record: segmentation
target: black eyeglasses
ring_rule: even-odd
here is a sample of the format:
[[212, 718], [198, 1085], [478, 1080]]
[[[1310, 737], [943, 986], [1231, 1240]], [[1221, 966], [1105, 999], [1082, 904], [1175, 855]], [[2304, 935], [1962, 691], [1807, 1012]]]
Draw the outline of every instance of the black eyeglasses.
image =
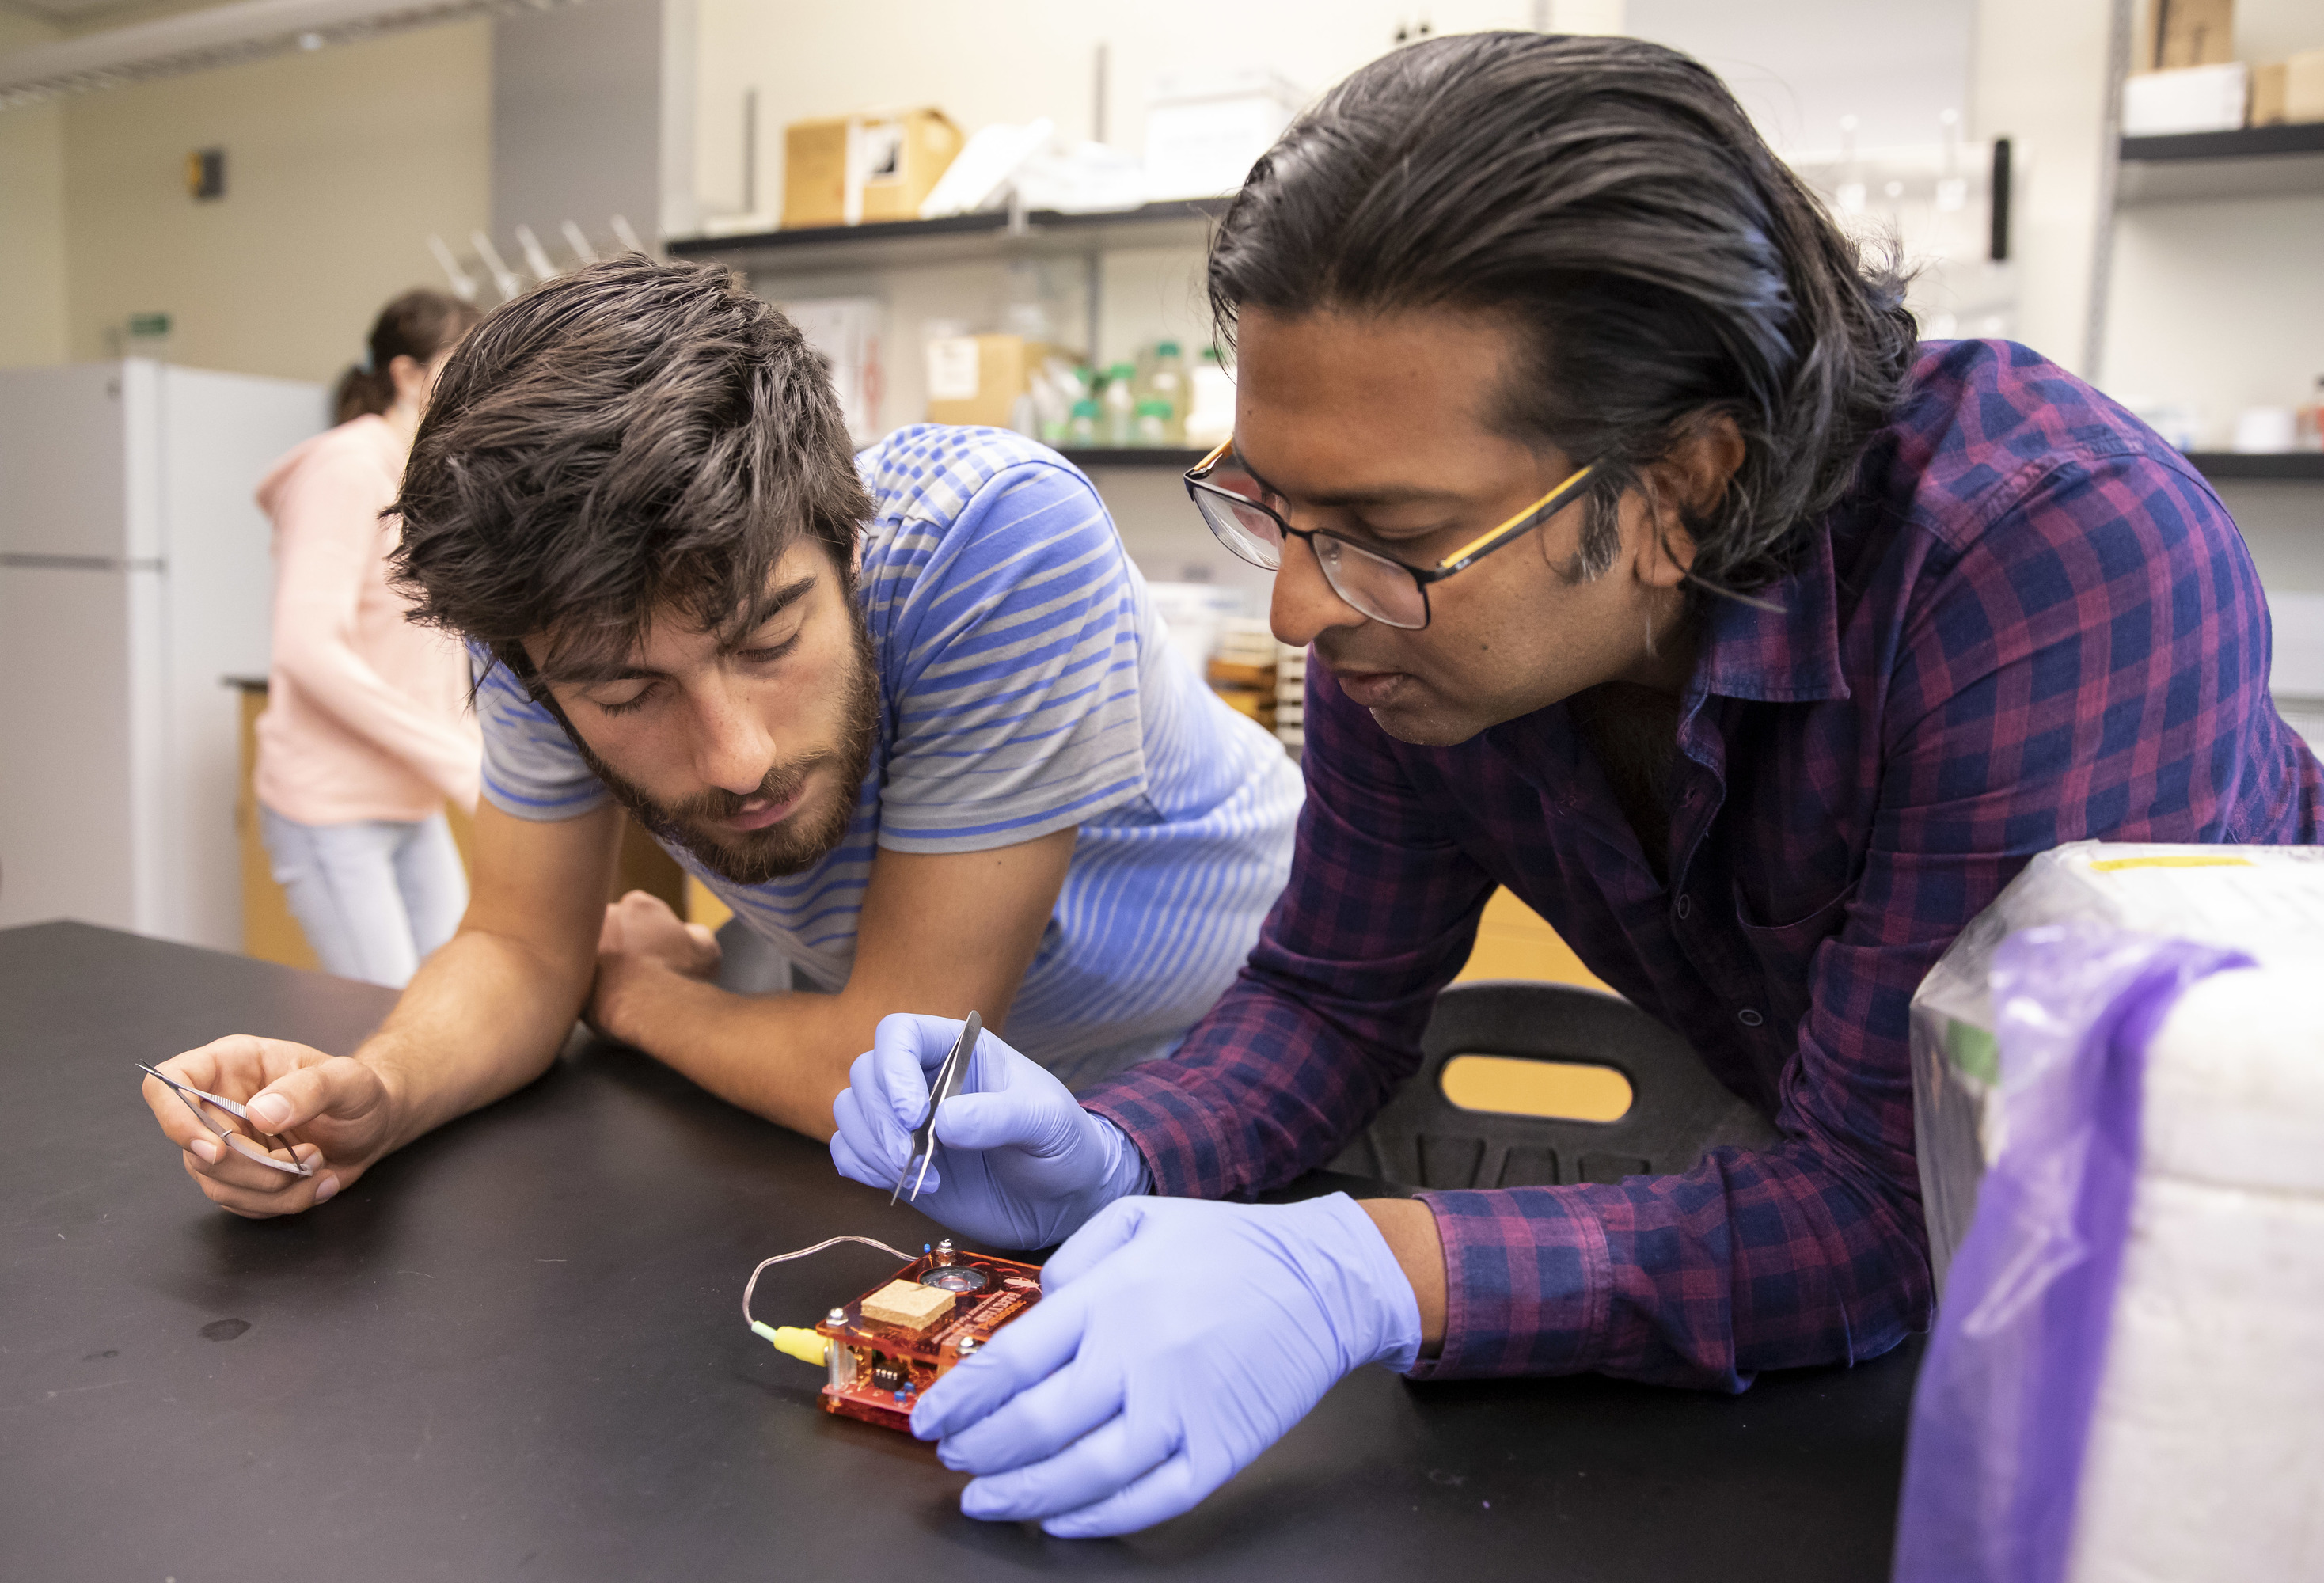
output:
[[1268, 570], [1279, 570], [1285, 541], [1294, 537], [1306, 541], [1333, 593], [1362, 615], [1399, 630], [1425, 629], [1430, 619], [1429, 585], [1447, 578], [1545, 521], [1574, 499], [1594, 469], [1584, 465], [1534, 503], [1429, 567], [1414, 567], [1325, 529], [1298, 530], [1260, 500], [1258, 482], [1239, 466], [1222, 474], [1232, 453], [1230, 438], [1184, 475], [1189, 495], [1215, 537], [1238, 557]]

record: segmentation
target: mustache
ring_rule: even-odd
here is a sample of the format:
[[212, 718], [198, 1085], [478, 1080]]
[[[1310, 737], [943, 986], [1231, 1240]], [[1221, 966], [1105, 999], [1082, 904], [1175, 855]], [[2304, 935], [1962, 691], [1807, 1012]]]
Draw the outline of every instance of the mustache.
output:
[[788, 801], [802, 792], [810, 775], [818, 768], [835, 762], [835, 755], [825, 751], [789, 763], [772, 766], [753, 792], [739, 795], [724, 788], [713, 788], [679, 805], [653, 805], [655, 816], [674, 824], [723, 822], [738, 816], [749, 802], [763, 799], [778, 804]]
[[1352, 669], [1360, 671], [1390, 671], [1397, 669], [1397, 666], [1365, 662], [1357, 655], [1342, 651], [1338, 646], [1326, 641], [1329, 633], [1318, 635], [1314, 643], [1314, 654], [1328, 669]]

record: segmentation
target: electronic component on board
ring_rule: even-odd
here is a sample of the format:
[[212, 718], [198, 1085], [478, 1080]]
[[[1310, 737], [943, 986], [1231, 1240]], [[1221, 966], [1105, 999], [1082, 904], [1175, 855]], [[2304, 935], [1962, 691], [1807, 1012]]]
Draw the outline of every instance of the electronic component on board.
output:
[[1001, 1328], [1028, 1311], [1041, 1294], [1038, 1266], [982, 1254], [957, 1252], [947, 1239], [854, 1302], [831, 1311], [815, 1331], [825, 1339], [826, 1376], [821, 1401], [826, 1411], [908, 1432], [911, 1408], [918, 1395], [964, 1356], [972, 1355]]
[[935, 1285], [899, 1278], [858, 1301], [862, 1318], [918, 1335], [927, 1330], [954, 1307], [957, 1294]]

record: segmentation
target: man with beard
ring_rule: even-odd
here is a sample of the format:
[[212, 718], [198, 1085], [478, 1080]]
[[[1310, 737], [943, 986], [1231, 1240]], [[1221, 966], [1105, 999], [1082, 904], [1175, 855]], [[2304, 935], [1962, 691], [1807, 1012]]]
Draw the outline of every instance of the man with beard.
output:
[[[378, 1034], [348, 1056], [238, 1034], [168, 1063], [180, 1081], [242, 1100], [270, 1130], [297, 1129], [320, 1169], [302, 1179], [221, 1151], [155, 1081], [147, 1097], [205, 1193], [242, 1215], [292, 1213], [328, 1200], [384, 1154], [545, 1071], [577, 1012], [738, 1105], [819, 1137], [880, 1016], [899, 1005], [980, 1012], [1067, 1082], [1167, 1052], [1233, 978], [1286, 873], [1299, 778], [1273, 740], [1218, 701], [1164, 641], [1147, 594], [1087, 481], [1048, 450], [998, 430], [913, 428], [852, 456], [825, 364], [782, 316], [715, 271], [628, 259], [589, 267], [501, 308], [475, 331], [442, 373], [403, 480], [399, 575], [422, 620], [465, 636], [475, 656], [485, 754], [474, 900], [457, 935], [424, 964]], [[710, 938], [642, 895], [605, 907], [623, 805], [815, 988], [758, 998], [722, 991]]]

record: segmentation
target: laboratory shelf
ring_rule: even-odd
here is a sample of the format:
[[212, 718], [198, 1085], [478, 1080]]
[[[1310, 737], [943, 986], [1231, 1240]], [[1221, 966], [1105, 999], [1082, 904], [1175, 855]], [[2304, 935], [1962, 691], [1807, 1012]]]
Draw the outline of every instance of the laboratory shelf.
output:
[[1166, 470], [1182, 474], [1200, 463], [1207, 453], [1204, 450], [1150, 446], [1147, 447], [1061, 447], [1061, 454], [1081, 468], [1131, 468]]
[[2303, 123], [2219, 132], [2122, 138], [2117, 201], [2124, 205], [2282, 195], [2324, 194], [2324, 123]]
[[2324, 452], [2256, 453], [2222, 452], [2187, 452], [2185, 456], [2209, 480], [2290, 480], [2324, 483]]
[[743, 235], [676, 239], [667, 245], [673, 256], [726, 262], [753, 275], [906, 267], [1021, 257], [1087, 255], [1130, 248], [1203, 247], [1226, 198], [1150, 203], [1133, 209], [1074, 213], [1047, 210], [984, 212], [940, 218], [782, 230]]

